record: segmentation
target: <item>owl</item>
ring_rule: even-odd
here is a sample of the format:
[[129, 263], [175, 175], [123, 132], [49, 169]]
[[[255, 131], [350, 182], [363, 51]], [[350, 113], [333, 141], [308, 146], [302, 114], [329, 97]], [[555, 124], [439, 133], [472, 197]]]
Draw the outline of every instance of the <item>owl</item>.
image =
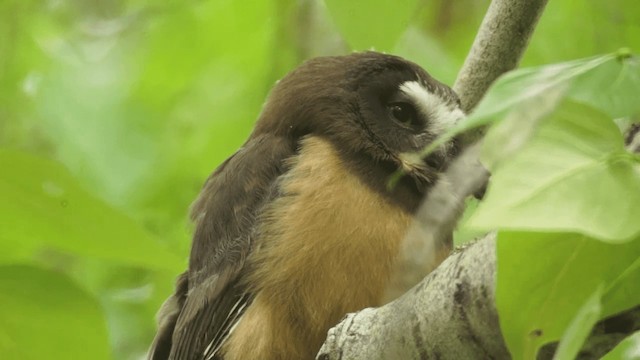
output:
[[[426, 157], [415, 155], [464, 117], [458, 98], [450, 88], [434, 79], [419, 66], [400, 57], [374, 52], [361, 52], [344, 56], [320, 57], [307, 61], [280, 80], [271, 91], [252, 132], [241, 148], [219, 166], [207, 180], [192, 208], [192, 219], [195, 225], [188, 269], [178, 279], [175, 292], [163, 305], [158, 315], [159, 328], [148, 358], [182, 360], [313, 359], [325, 339], [327, 331], [347, 313], [378, 305], [389, 282], [403, 238], [421, 202], [458, 151], [456, 140], [451, 140]], [[389, 178], [400, 171], [404, 175], [390, 187]], [[452, 247], [448, 237], [438, 245], [446, 251]]]

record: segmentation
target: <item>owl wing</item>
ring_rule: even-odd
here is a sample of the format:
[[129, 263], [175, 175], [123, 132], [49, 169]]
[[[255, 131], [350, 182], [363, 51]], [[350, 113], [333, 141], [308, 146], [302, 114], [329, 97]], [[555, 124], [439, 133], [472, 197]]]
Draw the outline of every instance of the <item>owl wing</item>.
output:
[[272, 197], [273, 185], [278, 176], [284, 172], [285, 159], [295, 154], [295, 144], [285, 137], [263, 134], [250, 137], [243, 147], [227, 160], [209, 177], [192, 209], [192, 219], [195, 223], [195, 230], [192, 242], [189, 270], [179, 277], [175, 292], [163, 305], [158, 315], [159, 329], [149, 354], [149, 359], [210, 359], [222, 344], [252, 298], [241, 281], [246, 271], [245, 261], [251, 251], [257, 219], [263, 205]]

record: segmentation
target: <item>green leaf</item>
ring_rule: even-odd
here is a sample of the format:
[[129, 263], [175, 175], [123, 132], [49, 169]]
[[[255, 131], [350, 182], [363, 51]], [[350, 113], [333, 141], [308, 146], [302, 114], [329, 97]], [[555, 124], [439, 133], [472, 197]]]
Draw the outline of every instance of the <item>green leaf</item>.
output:
[[601, 316], [601, 299], [603, 292], [603, 285], [597, 287], [596, 291], [588, 298], [580, 308], [578, 312], [567, 328], [562, 337], [553, 359], [556, 360], [571, 360], [575, 359], [582, 345], [588, 336], [591, 330]]
[[352, 1], [332, 0], [326, 0], [326, 5], [332, 17], [343, 36], [354, 50], [367, 50], [373, 48], [379, 51], [389, 51], [407, 27], [411, 18], [415, 12], [418, 1], [414, 0], [387, 1], [383, 0], [356, 0]]
[[622, 137], [616, 125], [607, 117], [587, 106], [566, 101], [550, 117], [541, 123], [534, 137], [517, 153], [502, 165], [492, 169], [492, 179], [487, 195], [469, 222], [470, 226], [482, 229], [496, 229], [579, 232], [609, 242], [624, 242], [640, 233], [640, 174], [640, 162], [624, 149]]
[[583, 76], [576, 78], [570, 91], [570, 98], [596, 108], [614, 118], [640, 115], [640, 101], [638, 101], [638, 93], [640, 93], [640, 58], [636, 56], [625, 57], [621, 56], [613, 60], [608, 61], [593, 69]]
[[603, 313], [607, 315], [614, 314], [629, 307], [630, 304], [638, 303], [639, 294], [638, 291], [638, 284], [640, 284], [640, 254], [638, 254], [638, 259], [623, 271], [618, 278], [614, 280], [606, 290], [606, 293], [603, 298], [604, 309]]
[[[456, 135], [473, 128], [504, 120], [513, 119], [513, 128], [518, 127], [516, 139], [526, 139], [535, 128], [538, 120], [552, 110], [566, 97], [578, 102], [590, 105], [614, 118], [640, 115], [640, 105], [635, 94], [640, 93], [640, 59], [636, 56], [618, 56], [616, 53], [534, 68], [520, 69], [507, 73], [496, 81], [476, 108], [465, 121], [460, 122], [422, 152], [428, 153]], [[512, 143], [522, 143], [514, 140], [514, 132], [509, 132], [508, 140]], [[503, 156], [509, 156], [514, 150], [502, 151]]]
[[631, 335], [626, 338], [621, 342], [611, 351], [599, 360], [636, 360], [640, 359], [640, 330]]
[[161, 246], [140, 227], [127, 217], [111, 208], [82, 189], [65, 168], [54, 162], [24, 153], [0, 150], [0, 168], [5, 169], [0, 181], [0, 216], [3, 220], [3, 224], [0, 228], [0, 262], [15, 261], [22, 261], [51, 249], [88, 257], [103, 259], [134, 266], [179, 271], [183, 266], [182, 260]]
[[[497, 248], [497, 278], [496, 301], [504, 337], [514, 359], [533, 359], [539, 347], [546, 343], [559, 340], [588, 298], [602, 285], [606, 293], [602, 298], [602, 318], [639, 304], [640, 282], [625, 281], [633, 279], [625, 274], [633, 273], [634, 265], [640, 255], [640, 237], [621, 245], [606, 243], [579, 234], [518, 232], [501, 231], [498, 235]], [[629, 293], [637, 296], [619, 297], [610, 296], [609, 291], [615, 292], [618, 286], [624, 286]]]
[[523, 64], [535, 64], [550, 63], [588, 56], [594, 54], [612, 51], [621, 47], [629, 47], [636, 50], [640, 49], [640, 38], [638, 31], [640, 27], [640, 10], [637, 6], [637, 0], [615, 0], [611, 1], [550, 1], [545, 8], [545, 12], [537, 26], [523, 60]]
[[502, 161], [510, 160], [514, 153], [518, 152], [531, 138], [537, 130], [541, 121], [554, 112], [563, 98], [566, 88], [558, 86], [522, 102], [511, 111], [506, 114], [500, 123], [495, 124], [485, 136], [482, 149], [481, 160], [484, 166], [494, 171]]
[[57, 273], [26, 266], [0, 266], [0, 353], [3, 359], [19, 359], [23, 360], [50, 359], [110, 359], [105, 320], [99, 304], [91, 297], [82, 291], [66, 277]]
[[592, 72], [605, 64], [616, 61], [613, 54], [599, 56], [562, 63], [532, 68], [519, 69], [506, 74], [497, 81], [490, 89], [486, 96], [474, 111], [473, 118], [482, 119], [493, 117], [500, 114], [504, 114], [532, 98], [544, 95], [550, 91], [557, 91], [558, 88], [562, 89], [569, 88], [573, 81]]
[[[520, 124], [526, 127], [523, 136], [533, 129], [537, 119], [553, 110], [558, 103], [564, 98], [572, 87], [573, 82], [581, 76], [587, 76], [590, 72], [607, 63], [616, 61], [615, 55], [610, 54], [562, 63], [532, 68], [518, 69], [507, 73], [499, 78], [490, 88], [478, 105], [468, 117], [444, 134], [432, 144], [425, 149], [423, 153], [429, 153], [448, 140], [465, 131], [501, 120], [507, 117], [516, 118], [526, 112], [526, 117], [521, 119]], [[533, 120], [534, 124], [527, 123]]]

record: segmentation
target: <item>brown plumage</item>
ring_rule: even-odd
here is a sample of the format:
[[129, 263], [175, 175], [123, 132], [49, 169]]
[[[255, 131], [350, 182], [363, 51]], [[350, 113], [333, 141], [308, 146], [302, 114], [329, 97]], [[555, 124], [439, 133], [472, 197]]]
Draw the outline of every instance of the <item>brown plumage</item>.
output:
[[[150, 352], [150, 359], [239, 359], [312, 359], [326, 336], [326, 331], [347, 313], [379, 304], [390, 275], [400, 243], [420, 202], [456, 150], [455, 144], [449, 143], [425, 160], [409, 155], [422, 148], [463, 116], [456, 95], [449, 88], [433, 79], [419, 66], [398, 57], [365, 51], [346, 56], [318, 58], [308, 61], [282, 79], [273, 89], [252, 134], [242, 147], [209, 177], [191, 212], [195, 225], [189, 268], [179, 279], [176, 291], [164, 304], [159, 314], [159, 330]], [[390, 175], [400, 168], [409, 173], [390, 190], [387, 185]], [[452, 246], [447, 240], [441, 245], [445, 248]]]

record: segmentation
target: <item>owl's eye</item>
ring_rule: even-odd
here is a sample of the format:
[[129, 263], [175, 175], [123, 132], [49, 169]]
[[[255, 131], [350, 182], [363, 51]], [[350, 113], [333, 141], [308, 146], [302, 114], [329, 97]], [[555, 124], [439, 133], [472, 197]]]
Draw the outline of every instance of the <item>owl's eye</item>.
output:
[[417, 125], [418, 123], [417, 114], [415, 108], [411, 104], [404, 102], [395, 102], [390, 104], [386, 107], [388, 107], [389, 115], [397, 122], [401, 124], [406, 126]]

